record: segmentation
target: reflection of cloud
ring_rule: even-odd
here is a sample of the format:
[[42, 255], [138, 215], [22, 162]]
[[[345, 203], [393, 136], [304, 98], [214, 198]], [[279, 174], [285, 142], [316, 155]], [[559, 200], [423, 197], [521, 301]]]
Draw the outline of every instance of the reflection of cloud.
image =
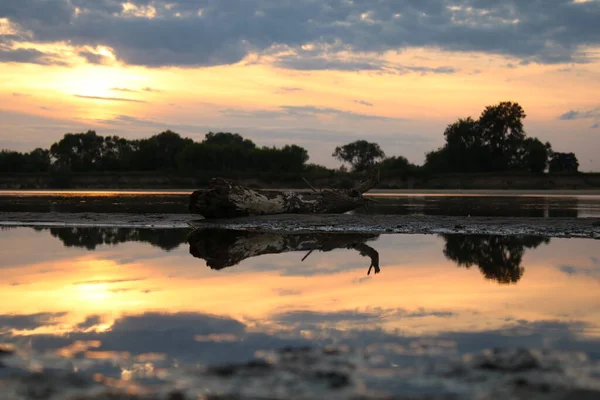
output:
[[52, 313], [48, 312], [46, 313], [41, 313], [24, 315], [20, 314], [8, 315], [0, 315], [0, 329], [32, 330], [44, 326], [56, 325], [58, 322], [55, 320], [66, 315], [66, 312], [62, 312]]
[[279, 296], [296, 296], [302, 294], [302, 291], [298, 290], [290, 289], [274, 289], [274, 292]]
[[[536, 321], [512, 321], [497, 330], [442, 332], [431, 337], [422, 335], [413, 336], [385, 330], [362, 322], [371, 322], [377, 313], [397, 313], [415, 317], [434, 315], [446, 316], [446, 312], [390, 310], [381, 309], [364, 312], [348, 311], [337, 313], [285, 313], [283, 319], [301, 323], [294, 326], [286, 325], [281, 332], [267, 321], [268, 325], [264, 326], [253, 324], [252, 329], [247, 329], [245, 324], [232, 318], [198, 313], [185, 313], [167, 314], [151, 313], [123, 317], [116, 322], [111, 330], [100, 332], [73, 332], [67, 336], [41, 335], [28, 336], [27, 340], [35, 350], [49, 350], [61, 348], [77, 343], [94, 343], [98, 352], [126, 352], [132, 355], [164, 353], [171, 359], [176, 359], [180, 365], [187, 363], [219, 364], [245, 361], [254, 357], [257, 351], [275, 349], [289, 346], [328, 345], [332, 344], [386, 349], [387, 361], [409, 365], [416, 360], [415, 356], [444, 353], [449, 354], [478, 352], [490, 348], [551, 348], [569, 351], [582, 351], [592, 358], [600, 358], [600, 340], [596, 338], [585, 338], [582, 334], [585, 330], [596, 328], [581, 322]], [[354, 322], [343, 330], [334, 329], [332, 322]], [[26, 337], [5, 335], [1, 338], [6, 342], [18, 342]], [[305, 334], [306, 325], [310, 325], [309, 329], [317, 339], [309, 339]], [[96, 316], [91, 316], [85, 321], [88, 325], [96, 321]]]
[[102, 317], [99, 315], [92, 315], [87, 317], [84, 321], [76, 325], [77, 330], [78, 329], [87, 329], [100, 324], [102, 321]]
[[383, 309], [377, 308], [364, 311], [354, 310], [347, 310], [332, 312], [321, 312], [304, 310], [290, 311], [274, 315], [273, 321], [283, 324], [314, 324], [350, 322], [358, 323], [375, 322], [382, 321], [388, 318], [417, 318], [430, 317], [449, 318], [458, 315], [448, 311], [428, 311], [424, 309], [419, 309], [416, 311], [409, 311], [402, 309]]
[[112, 332], [137, 331], [166, 331], [183, 329], [189, 330], [195, 334], [199, 334], [206, 335], [216, 333], [234, 333], [239, 334], [243, 333], [245, 328], [244, 324], [232, 319], [214, 315], [186, 312], [172, 314], [162, 313], [154, 313], [150, 312], [140, 315], [128, 316], [120, 319], [115, 322], [112, 328]]

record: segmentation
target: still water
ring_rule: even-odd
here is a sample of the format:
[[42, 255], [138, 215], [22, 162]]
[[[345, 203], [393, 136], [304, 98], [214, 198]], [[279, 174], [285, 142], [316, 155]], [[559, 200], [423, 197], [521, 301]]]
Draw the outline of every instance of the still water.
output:
[[[379, 203], [369, 206], [368, 212], [376, 214], [415, 215], [483, 216], [548, 217], [600, 217], [600, 195], [561, 194], [563, 195], [525, 194], [517, 192], [501, 195], [497, 193], [484, 195], [448, 191], [444, 194], [410, 192], [402, 193], [380, 191], [369, 195]], [[191, 191], [184, 191], [90, 192], [0, 191], [0, 212], [104, 212], [149, 213], [187, 213], [189, 195]], [[358, 209], [356, 213], [367, 212]]]
[[[412, 366], [424, 357], [450, 357], [494, 347], [546, 348], [582, 352], [593, 360], [600, 360], [600, 247], [595, 240], [513, 236], [440, 235], [276, 234], [259, 232], [74, 228], [13, 228], [0, 230], [0, 342], [34, 353], [43, 352], [87, 362], [78, 366], [81, 373], [98, 374], [124, 380], [134, 375], [159, 380], [161, 368], [179, 369], [189, 365], [207, 365], [247, 361], [263, 351], [290, 346], [346, 345], [380, 354], [383, 366]], [[397, 391], [398, 378], [372, 375], [366, 382], [382, 390]], [[0, 367], [0, 376], [10, 369]]]

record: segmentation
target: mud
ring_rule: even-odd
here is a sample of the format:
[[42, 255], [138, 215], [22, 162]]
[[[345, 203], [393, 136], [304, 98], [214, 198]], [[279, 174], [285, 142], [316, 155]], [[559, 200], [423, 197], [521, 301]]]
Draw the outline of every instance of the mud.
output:
[[[282, 348], [245, 363], [207, 367], [173, 368], [163, 372], [160, 379], [147, 386], [133, 376], [125, 380], [104, 377], [98, 373], [92, 377], [55, 367], [65, 362], [54, 363], [54, 368], [0, 376], [2, 399], [79, 399], [167, 399], [172, 400], [199, 399], [324, 399], [479, 399], [549, 399], [556, 400], [600, 398], [600, 364], [579, 353], [562, 352], [551, 350], [497, 349], [441, 361], [429, 361], [425, 359], [417, 366], [405, 368], [401, 365], [390, 365], [367, 353], [345, 348]], [[55, 354], [36, 358], [43, 363], [51, 358], [57, 361]], [[6, 363], [24, 366], [15, 356]]]
[[77, 227], [113, 227], [136, 228], [185, 228], [218, 227], [228, 229], [246, 229], [285, 232], [343, 232], [366, 233], [438, 234], [442, 233], [512, 235], [536, 235], [550, 237], [567, 238], [572, 237], [600, 239], [600, 218], [538, 218], [516, 217], [463, 217], [447, 216], [336, 214], [318, 215], [299, 215], [291, 214], [212, 220], [201, 219], [198, 215], [182, 214], [127, 214], [103, 213], [16, 213], [0, 213], [0, 226]]

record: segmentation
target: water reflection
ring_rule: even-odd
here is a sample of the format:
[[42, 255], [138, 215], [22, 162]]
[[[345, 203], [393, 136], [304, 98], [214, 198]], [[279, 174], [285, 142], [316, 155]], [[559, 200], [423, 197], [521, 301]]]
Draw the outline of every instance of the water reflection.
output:
[[[173, 250], [184, 244], [189, 244], [189, 252], [193, 257], [205, 260], [208, 267], [217, 270], [238, 265], [256, 257], [292, 252], [305, 252], [300, 261], [308, 260], [314, 251], [327, 253], [336, 250], [355, 250], [361, 255], [370, 259], [367, 275], [372, 271], [376, 274], [381, 271], [379, 251], [366, 242], [377, 242], [381, 235], [373, 234], [343, 233], [336, 232], [286, 233], [211, 228], [191, 230], [185, 229], [96, 228], [36, 228], [38, 232], [49, 231], [52, 237], [59, 239], [65, 247], [77, 247], [94, 250], [103, 245], [114, 245], [131, 242], [144, 242], [167, 251]], [[522, 278], [525, 268], [521, 263], [527, 249], [533, 249], [550, 242], [549, 238], [533, 236], [522, 236], [444, 234], [440, 237], [446, 242], [442, 251], [446, 258], [455, 262], [457, 266], [468, 268], [477, 266], [485, 278], [503, 284], [515, 284]]]
[[206, 265], [212, 269], [218, 270], [236, 265], [249, 258], [267, 254], [276, 254], [288, 252], [307, 252], [302, 261], [306, 259], [313, 251], [329, 252], [335, 249], [354, 249], [362, 255], [370, 258], [370, 263], [367, 274], [368, 276], [373, 268], [375, 274], [380, 273], [379, 260], [379, 253], [365, 242], [377, 239], [380, 235], [364, 234], [325, 233], [320, 232], [306, 233], [288, 233], [262, 232], [243, 230], [209, 229], [197, 229], [189, 237], [190, 254], [195, 257], [206, 260]]
[[[528, 217], [542, 218], [547, 217], [553, 218], [558, 217], [564, 217], [577, 218], [581, 209], [587, 216], [600, 215], [600, 209], [597, 199], [580, 199], [576, 197], [561, 197], [541, 196], [537, 197], [515, 196], [421, 196], [387, 197], [377, 198], [378, 204], [369, 205], [369, 212], [376, 214], [383, 214], [406, 215], [410, 214], [427, 215], [460, 216]], [[363, 209], [358, 209], [353, 213], [365, 213]]]
[[[588, 195], [529, 195], [517, 192], [513, 195], [489, 195], [465, 194], [459, 191], [448, 191], [443, 194], [430, 194], [408, 193], [401, 194], [387, 193], [378, 193], [370, 194], [376, 197], [379, 204], [372, 204], [368, 211], [377, 214], [397, 214], [401, 215], [414, 214], [424, 215], [479, 216], [548, 217], [587, 217], [600, 216], [600, 196]], [[9, 193], [0, 191], [0, 212], [76, 212], [147, 213], [188, 213], [189, 191], [174, 193], [165, 192], [161, 193], [144, 192], [134, 193], [122, 193], [118, 192], [108, 193], [81, 192], [75, 193], [35, 193], [24, 191]], [[363, 209], [357, 209], [354, 213], [363, 213]]]
[[469, 268], [474, 265], [478, 266], [481, 272], [486, 279], [494, 280], [501, 284], [517, 283], [523, 275], [525, 268], [521, 264], [526, 249], [536, 249], [540, 244], [549, 244], [550, 238], [530, 236], [471, 235], [442, 235], [446, 243], [443, 252], [447, 258], [456, 262], [459, 267]]
[[[153, 230], [69, 229], [37, 230], [17, 228], [0, 231], [2, 264], [0, 282], [0, 347], [7, 342], [19, 348], [48, 351], [56, 358], [48, 365], [55, 366], [67, 359], [73, 367], [123, 379], [139, 373], [147, 376], [174, 365], [207, 364], [243, 361], [253, 357], [258, 351], [293, 346], [349, 345], [384, 357], [386, 365], [417, 366], [425, 357], [456, 356], [486, 348], [512, 346], [581, 351], [600, 359], [600, 297], [591, 295], [597, 292], [600, 273], [600, 250], [593, 240], [451, 235], [367, 235], [319, 233], [282, 234], [251, 231], [201, 230], [188, 235], [190, 230]], [[368, 263], [381, 267], [381, 274], [365, 274]], [[11, 371], [7, 368], [0, 369], [0, 376]], [[210, 270], [201, 259], [219, 271]]]
[[[120, 243], [133, 242], [146, 242], [167, 251], [174, 249], [178, 247], [187, 240], [188, 230], [176, 229], [169, 230], [159, 229], [117, 228], [100, 228], [74, 227], [72, 228], [50, 228], [51, 235], [61, 240], [65, 247], [83, 247], [89, 250], [93, 250], [100, 245], [115, 245]], [[45, 228], [35, 228], [40, 230]]]

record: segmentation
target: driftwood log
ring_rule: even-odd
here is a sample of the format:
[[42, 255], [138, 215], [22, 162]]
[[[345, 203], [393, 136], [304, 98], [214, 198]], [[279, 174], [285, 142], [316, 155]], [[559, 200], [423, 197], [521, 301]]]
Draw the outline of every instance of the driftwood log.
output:
[[368, 202], [373, 200], [365, 198], [363, 194], [374, 187], [380, 181], [378, 172], [351, 189], [332, 189], [318, 190], [311, 187], [311, 191], [254, 190], [222, 178], [214, 178], [210, 181], [207, 189], [194, 191], [190, 196], [189, 211], [203, 216], [207, 218], [226, 218], [255, 215], [309, 213], [342, 213], [366, 206]]
[[367, 275], [373, 268], [375, 274], [380, 273], [379, 260], [379, 253], [364, 242], [377, 239], [379, 235], [367, 234], [333, 233], [314, 232], [302, 233], [283, 233], [208, 228], [194, 230], [189, 236], [188, 241], [190, 247], [189, 251], [192, 256], [205, 260], [208, 267], [218, 270], [236, 265], [248, 258], [268, 254], [302, 251], [307, 252], [302, 261], [314, 250], [326, 252], [336, 249], [353, 249], [357, 251], [363, 256], [368, 256], [371, 260]]

